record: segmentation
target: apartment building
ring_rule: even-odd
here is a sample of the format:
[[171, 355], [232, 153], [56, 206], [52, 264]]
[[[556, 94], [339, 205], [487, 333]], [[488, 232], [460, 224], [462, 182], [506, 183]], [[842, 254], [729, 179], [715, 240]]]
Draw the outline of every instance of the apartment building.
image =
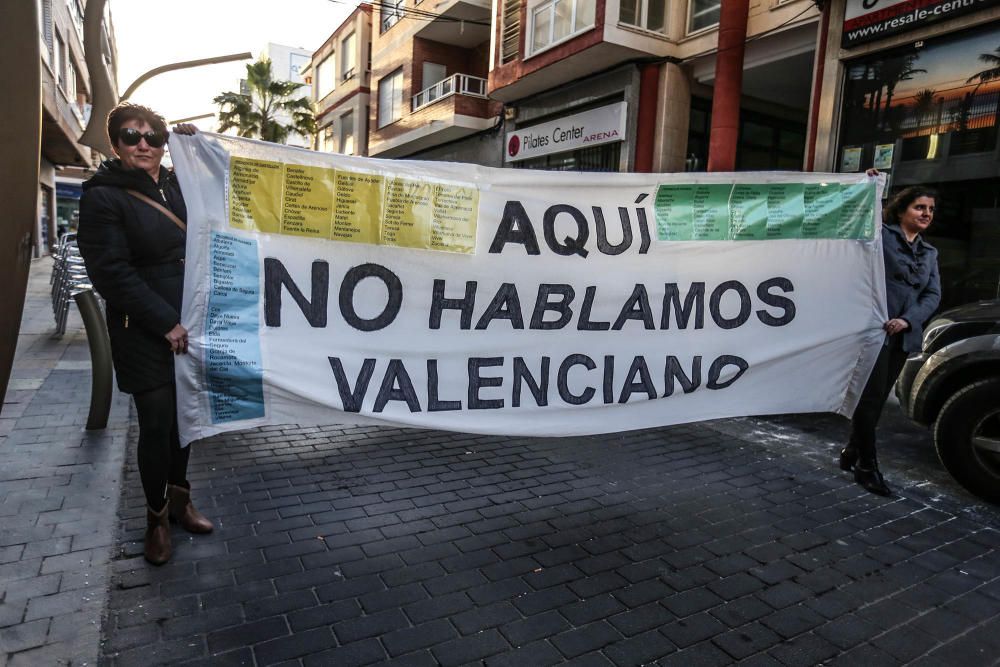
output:
[[318, 130], [312, 147], [320, 151], [363, 156], [368, 156], [368, 122], [370, 102], [372, 6], [362, 2], [312, 56], [306, 77], [311, 84]]
[[[37, 0], [39, 20], [38, 32], [41, 45], [42, 99], [43, 105], [39, 189], [39, 213], [33, 240], [35, 257], [48, 252], [55, 241], [58, 230], [71, 222], [79, 195], [78, 185], [101, 160], [100, 154], [78, 142], [90, 116], [91, 100], [90, 79], [85, 61], [83, 45], [83, 19], [86, 0]], [[106, 8], [101, 49], [105, 63], [114, 77], [117, 70], [117, 56], [110, 10]], [[57, 196], [57, 180], [61, 194]]]
[[[706, 169], [721, 0], [497, 0], [488, 94], [505, 104], [504, 159], [507, 167], [610, 171], [698, 171]], [[811, 0], [750, 0], [741, 103], [741, 127], [737, 169], [803, 169], [820, 11]]]
[[501, 164], [499, 138], [501, 105], [488, 99], [487, 78], [491, 37], [492, 0], [392, 0], [378, 5], [373, 14], [372, 37], [372, 81], [374, 98], [369, 117], [369, 156], [462, 161], [497, 166]]
[[997, 128], [1000, 111], [1000, 0], [905, 2], [849, 0], [832, 0], [820, 43], [822, 68], [815, 150], [817, 170], [856, 173], [874, 166], [887, 174], [891, 192], [918, 183], [934, 187], [943, 195], [927, 237], [939, 250], [944, 306], [1000, 297], [1000, 151]]

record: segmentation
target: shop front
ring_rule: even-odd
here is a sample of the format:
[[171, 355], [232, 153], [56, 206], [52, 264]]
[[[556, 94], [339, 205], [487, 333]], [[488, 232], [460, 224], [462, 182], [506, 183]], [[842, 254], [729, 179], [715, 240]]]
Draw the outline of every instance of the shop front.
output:
[[56, 223], [57, 237], [67, 232], [76, 232], [79, 219], [79, 203], [82, 193], [82, 182], [74, 180], [56, 178]]
[[525, 129], [508, 132], [506, 139], [506, 161], [518, 168], [538, 169], [562, 171], [586, 171], [615, 172], [619, 170], [621, 158], [621, 142], [625, 139], [627, 106], [625, 102], [616, 102], [544, 123], [533, 125]]
[[508, 105], [514, 118], [508, 121], [504, 139], [504, 166], [510, 168], [570, 171], [631, 172], [634, 158], [639, 81], [638, 69], [631, 64], [601, 75], [563, 85], [554, 90]]
[[[944, 307], [1000, 296], [1000, 148], [997, 125], [1000, 108], [1000, 17], [992, 2], [977, 3], [986, 9], [943, 18], [920, 8], [911, 8], [912, 2], [845, 0], [841, 25], [839, 58], [827, 62], [840, 78], [829, 140], [828, 168], [840, 172], [860, 172], [872, 166], [887, 174], [890, 194], [914, 184], [930, 185], [940, 191], [942, 200], [927, 237], [940, 251]], [[893, 36], [875, 38], [890, 31]]]

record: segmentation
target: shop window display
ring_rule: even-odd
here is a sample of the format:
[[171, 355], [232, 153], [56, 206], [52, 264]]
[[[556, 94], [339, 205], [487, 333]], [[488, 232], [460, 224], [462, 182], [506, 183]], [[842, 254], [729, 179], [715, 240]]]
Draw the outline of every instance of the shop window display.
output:
[[969, 30], [846, 62], [839, 142], [834, 169], [843, 172], [859, 172], [873, 166], [887, 173], [890, 192], [919, 182], [939, 189], [943, 199], [927, 236], [939, 250], [943, 292], [942, 307], [1000, 296], [1000, 153], [998, 149], [997, 117], [1000, 112], [1000, 28], [995, 25]]
[[[895, 161], [937, 160], [953, 156], [993, 152], [997, 141], [997, 114], [1000, 107], [1000, 29], [994, 28], [949, 38], [916, 43], [907, 47], [847, 63], [841, 124], [839, 162], [839, 171], [858, 171], [881, 162], [881, 168], [888, 170]], [[854, 160], [859, 148], [860, 160]]]

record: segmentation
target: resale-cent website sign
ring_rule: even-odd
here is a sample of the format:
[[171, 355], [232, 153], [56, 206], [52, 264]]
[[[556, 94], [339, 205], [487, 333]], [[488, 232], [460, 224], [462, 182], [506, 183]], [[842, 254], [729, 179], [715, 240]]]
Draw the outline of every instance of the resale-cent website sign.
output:
[[846, 48], [914, 29], [928, 23], [956, 17], [966, 13], [999, 5], [1000, 0], [847, 0], [843, 27], [842, 46]]
[[482, 433], [557, 436], [611, 432], [738, 415], [824, 411], [851, 414], [882, 342], [885, 313], [878, 182], [861, 175], [782, 173], [696, 174], [585, 174], [345, 157], [219, 135], [173, 136], [170, 147], [189, 210], [183, 322], [191, 334], [190, 354], [177, 358], [179, 421], [183, 443], [222, 432], [269, 424], [387, 424]]

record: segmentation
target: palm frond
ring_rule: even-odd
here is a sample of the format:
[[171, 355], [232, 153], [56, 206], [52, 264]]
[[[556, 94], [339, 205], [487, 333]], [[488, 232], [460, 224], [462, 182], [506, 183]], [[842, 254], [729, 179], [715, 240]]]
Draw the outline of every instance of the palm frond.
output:
[[[219, 106], [219, 132], [235, 129], [239, 136], [257, 138], [276, 143], [285, 143], [292, 131], [309, 138], [315, 131], [315, 119], [311, 104], [307, 98], [295, 98], [291, 96], [305, 84], [274, 79], [270, 60], [265, 57], [246, 66], [248, 94], [224, 92], [214, 98], [213, 102]], [[284, 123], [274, 117], [275, 112], [284, 112], [291, 115], [291, 123]]]

